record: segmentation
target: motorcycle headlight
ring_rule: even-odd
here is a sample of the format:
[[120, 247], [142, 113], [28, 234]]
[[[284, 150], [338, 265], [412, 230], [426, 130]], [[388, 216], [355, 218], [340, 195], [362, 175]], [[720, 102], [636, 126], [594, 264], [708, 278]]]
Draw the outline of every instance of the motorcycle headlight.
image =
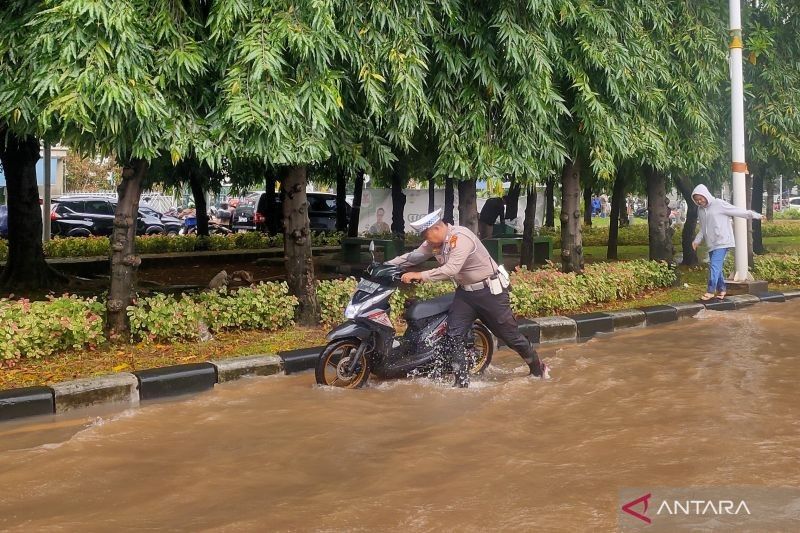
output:
[[359, 306], [351, 304], [348, 304], [345, 310], [344, 314], [345, 318], [350, 319], [355, 319], [358, 313], [358, 308]]

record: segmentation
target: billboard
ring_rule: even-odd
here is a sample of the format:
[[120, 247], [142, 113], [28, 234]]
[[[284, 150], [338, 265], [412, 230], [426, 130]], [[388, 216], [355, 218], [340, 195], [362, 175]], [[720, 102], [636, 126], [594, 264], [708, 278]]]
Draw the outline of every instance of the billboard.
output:
[[[359, 220], [359, 233], [382, 233], [387, 231], [392, 221], [392, 201], [390, 189], [364, 189], [362, 195], [362, 201]], [[428, 213], [428, 190], [408, 189], [404, 190], [406, 197], [406, 203], [404, 211], [404, 221], [406, 225], [406, 231], [410, 231], [408, 224], [417, 220]], [[521, 196], [518, 205], [518, 218], [505, 222], [522, 232], [524, 218], [524, 213], [527, 202], [527, 196]], [[544, 187], [537, 191], [536, 222], [536, 227], [540, 227], [544, 216]], [[436, 209], [444, 207], [444, 189], [436, 189], [434, 193], [434, 205]], [[458, 224], [458, 199], [456, 193], [454, 212], [455, 223]], [[487, 199], [478, 197], [478, 211], [480, 211]]]

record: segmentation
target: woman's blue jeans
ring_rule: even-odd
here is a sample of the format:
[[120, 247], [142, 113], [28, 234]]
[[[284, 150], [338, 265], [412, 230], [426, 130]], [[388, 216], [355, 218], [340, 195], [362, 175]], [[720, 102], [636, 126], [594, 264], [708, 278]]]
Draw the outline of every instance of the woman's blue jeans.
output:
[[707, 288], [707, 293], [726, 292], [726, 286], [723, 273], [723, 265], [728, 250], [725, 248], [721, 248], [709, 252], [709, 278]]

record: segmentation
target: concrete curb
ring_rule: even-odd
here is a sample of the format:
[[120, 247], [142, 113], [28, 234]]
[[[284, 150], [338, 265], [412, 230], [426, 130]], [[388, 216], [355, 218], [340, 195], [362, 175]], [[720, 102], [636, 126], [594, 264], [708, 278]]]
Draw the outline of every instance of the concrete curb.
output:
[[683, 318], [691, 318], [701, 311], [705, 309], [705, 305], [698, 303], [674, 303], [669, 306], [675, 308], [677, 312], [677, 316], [679, 320]]
[[317, 360], [320, 354], [325, 348], [325, 346], [315, 346], [317, 347], [304, 348], [295, 350], [278, 352], [278, 355], [282, 361], [285, 374], [287, 375], [298, 372], [315, 368]]
[[125, 373], [118, 373], [109, 375], [64, 382], [53, 385], [55, 405], [55, 413], [60, 414], [74, 409], [107, 403], [119, 403], [138, 404], [140, 399], [139, 390], [139, 382], [135, 374]]
[[49, 387], [27, 387], [23, 388], [0, 391], [0, 421], [32, 416], [51, 414], [55, 413], [53, 390]]
[[[282, 371], [289, 374], [313, 368], [324, 346], [281, 352], [277, 355], [261, 355], [151, 369], [129, 373], [120, 373], [59, 383], [49, 387], [30, 387], [0, 391], [0, 422], [25, 417], [59, 414], [75, 409], [102, 404], [115, 403], [139, 404], [143, 400], [200, 392], [211, 389], [218, 383], [223, 383], [254, 375], [262, 376], [276, 374]], [[800, 289], [781, 293], [769, 292], [757, 296], [745, 295], [732, 296], [721, 301], [679, 303], [624, 310], [590, 313], [566, 317], [558, 316], [519, 320], [520, 331], [534, 344], [542, 344], [586, 340], [599, 333], [608, 333], [624, 329], [657, 325], [695, 316], [701, 310], [737, 310], [763, 302], [775, 303], [800, 298]]]
[[139, 392], [141, 401], [204, 391], [213, 388], [217, 382], [216, 367], [209, 363], [196, 363], [192, 364], [178, 365], [133, 372], [139, 382]]
[[608, 333], [613, 332], [614, 328], [612, 316], [602, 312], [595, 312], [569, 316], [568, 318], [575, 321], [577, 332], [577, 339], [582, 340], [590, 338], [599, 333]]
[[216, 367], [217, 383], [222, 383], [237, 380], [246, 376], [264, 376], [278, 374], [283, 368], [282, 362], [279, 357], [272, 355], [258, 355], [218, 361], [209, 361], [209, 363]]
[[559, 316], [538, 318], [532, 320], [538, 325], [540, 334], [540, 344], [558, 342], [573, 342], [577, 340], [577, 323], [571, 318]]
[[646, 323], [646, 313], [638, 309], [630, 309], [628, 310], [619, 310], [606, 312], [607, 315], [611, 316], [614, 330], [641, 327], [645, 327]]

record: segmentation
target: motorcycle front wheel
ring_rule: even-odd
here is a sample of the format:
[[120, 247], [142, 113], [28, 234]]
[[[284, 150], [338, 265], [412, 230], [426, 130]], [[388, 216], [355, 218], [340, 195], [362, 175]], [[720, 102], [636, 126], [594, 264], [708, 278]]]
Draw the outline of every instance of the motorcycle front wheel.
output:
[[[370, 362], [364, 351], [359, 352], [362, 341], [355, 338], [350, 339], [343, 339], [332, 342], [325, 348], [318, 359], [315, 372], [317, 384], [352, 389], [363, 387], [368, 381], [370, 374]], [[353, 373], [351, 375], [348, 371], [353, 356], [359, 358]]]

